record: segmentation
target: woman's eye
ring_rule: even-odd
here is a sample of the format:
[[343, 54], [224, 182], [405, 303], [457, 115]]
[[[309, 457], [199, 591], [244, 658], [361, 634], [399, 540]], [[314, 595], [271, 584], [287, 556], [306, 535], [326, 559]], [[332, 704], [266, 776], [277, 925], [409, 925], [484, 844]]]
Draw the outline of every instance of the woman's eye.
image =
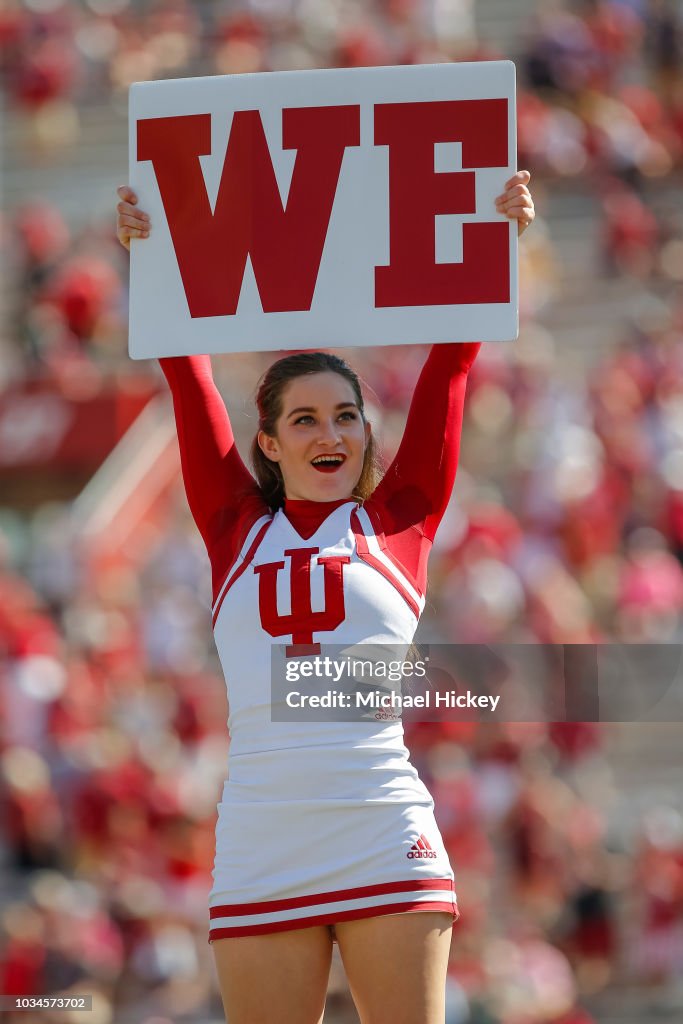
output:
[[[357, 418], [357, 414], [352, 411], [346, 411], [340, 414], [339, 419], [348, 421], [352, 421]], [[295, 420], [295, 424], [306, 424], [314, 422], [314, 417], [307, 414], [299, 417]]]

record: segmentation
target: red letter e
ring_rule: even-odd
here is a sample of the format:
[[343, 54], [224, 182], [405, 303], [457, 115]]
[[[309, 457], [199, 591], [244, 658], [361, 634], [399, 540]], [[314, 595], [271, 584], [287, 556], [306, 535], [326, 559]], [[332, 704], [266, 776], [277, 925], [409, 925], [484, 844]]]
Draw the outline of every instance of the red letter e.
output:
[[390, 264], [375, 268], [375, 307], [491, 303], [509, 303], [509, 225], [503, 222], [463, 224], [463, 263], [435, 263], [435, 216], [441, 214], [463, 214], [476, 212], [474, 171], [434, 172], [435, 143], [461, 142], [463, 167], [508, 167], [508, 102], [502, 99], [381, 104], [375, 107], [375, 144], [389, 146]]

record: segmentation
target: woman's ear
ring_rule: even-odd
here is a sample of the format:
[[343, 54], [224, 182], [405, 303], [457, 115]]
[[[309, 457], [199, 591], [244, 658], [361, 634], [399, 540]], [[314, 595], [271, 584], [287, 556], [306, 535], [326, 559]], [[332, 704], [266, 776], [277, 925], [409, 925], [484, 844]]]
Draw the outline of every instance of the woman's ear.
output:
[[279, 462], [281, 457], [279, 444], [276, 438], [271, 436], [260, 430], [257, 436], [257, 441], [259, 446], [264, 454], [270, 461]]

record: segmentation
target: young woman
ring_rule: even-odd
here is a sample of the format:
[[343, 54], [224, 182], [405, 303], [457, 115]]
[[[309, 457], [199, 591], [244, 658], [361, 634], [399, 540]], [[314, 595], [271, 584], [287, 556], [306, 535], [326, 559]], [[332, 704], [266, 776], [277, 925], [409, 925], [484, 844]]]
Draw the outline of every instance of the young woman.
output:
[[[271, 716], [271, 645], [286, 645], [286, 657], [313, 655], [328, 645], [393, 644], [404, 650], [412, 641], [425, 600], [428, 552], [452, 491], [457, 466], [466, 381], [480, 344], [433, 345], [417, 383], [400, 449], [382, 479], [378, 478], [373, 437], [357, 375], [337, 356], [312, 351], [275, 361], [262, 380], [257, 397], [259, 429], [252, 448], [254, 479], [238, 455], [225, 406], [214, 384], [208, 356], [161, 359], [173, 396], [184, 480], [190, 507], [208, 550], [213, 576], [213, 624], [229, 694], [229, 774], [218, 809], [216, 856], [210, 900], [210, 932], [228, 1024], [317, 1024], [322, 1020], [333, 944], [336, 940], [362, 1024], [442, 1024], [451, 928], [458, 916], [452, 869], [434, 818], [432, 800], [409, 761], [400, 722], [273, 722]], [[524, 230], [535, 218], [527, 171], [519, 171], [508, 182], [496, 206]], [[129, 186], [120, 187], [117, 232], [122, 245], [149, 235], [150, 223]]]

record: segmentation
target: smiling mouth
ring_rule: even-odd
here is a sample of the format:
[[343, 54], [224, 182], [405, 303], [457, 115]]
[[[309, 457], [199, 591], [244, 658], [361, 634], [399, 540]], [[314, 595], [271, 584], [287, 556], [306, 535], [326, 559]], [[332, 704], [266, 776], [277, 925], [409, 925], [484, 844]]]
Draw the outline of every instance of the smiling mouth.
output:
[[340, 453], [332, 455], [318, 456], [310, 463], [317, 471], [324, 473], [334, 473], [342, 466], [346, 459], [345, 455]]

